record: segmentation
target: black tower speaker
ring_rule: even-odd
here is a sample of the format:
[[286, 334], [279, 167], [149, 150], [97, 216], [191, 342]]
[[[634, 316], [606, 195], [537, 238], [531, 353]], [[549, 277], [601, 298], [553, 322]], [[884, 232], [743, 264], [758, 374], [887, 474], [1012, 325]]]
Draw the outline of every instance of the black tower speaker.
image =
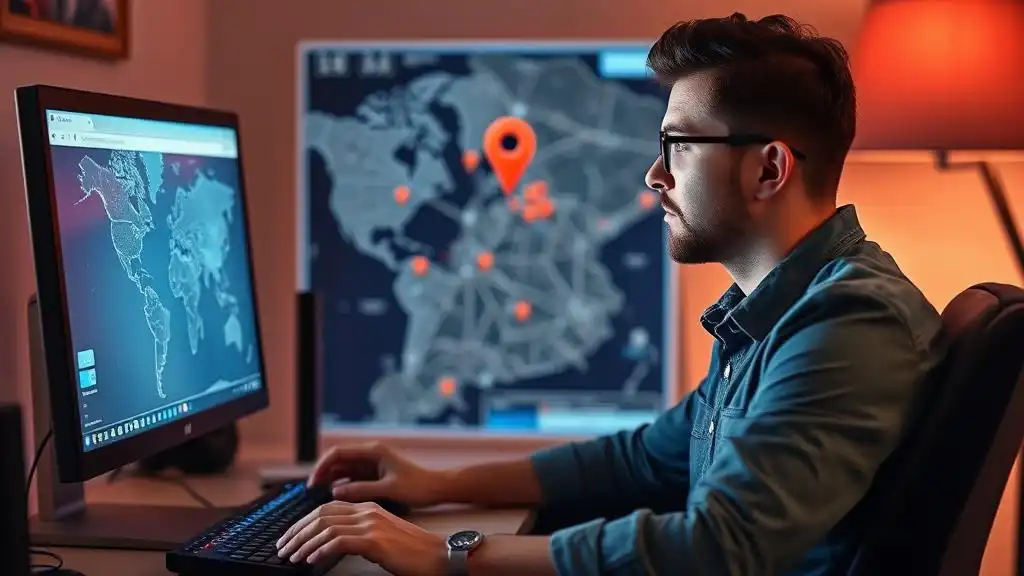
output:
[[3, 536], [0, 540], [0, 557], [7, 568], [4, 573], [13, 576], [30, 576], [30, 562], [27, 504], [25, 475], [26, 471], [23, 447], [23, 432], [20, 406], [15, 405], [1, 405], [0, 410], [0, 532]]
[[317, 460], [319, 451], [320, 403], [322, 380], [322, 302], [318, 294], [311, 291], [297, 293], [296, 302], [296, 396], [295, 401], [296, 459], [297, 463], [312, 463]]

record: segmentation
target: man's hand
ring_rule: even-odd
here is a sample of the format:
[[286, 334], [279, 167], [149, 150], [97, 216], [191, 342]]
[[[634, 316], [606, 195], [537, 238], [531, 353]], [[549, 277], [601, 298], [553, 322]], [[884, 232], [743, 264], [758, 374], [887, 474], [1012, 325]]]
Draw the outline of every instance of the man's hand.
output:
[[306, 562], [312, 564], [326, 562], [344, 555], [358, 555], [398, 576], [441, 576], [447, 572], [447, 547], [445, 539], [392, 515], [374, 503], [360, 503], [332, 502], [321, 506], [293, 525], [277, 542], [280, 557], [289, 559], [294, 563]]
[[335, 484], [331, 493], [335, 499], [353, 502], [371, 501], [377, 499], [387, 499], [413, 506], [429, 506], [439, 503], [446, 477], [443, 472], [430, 470], [420, 467], [381, 443], [339, 446], [332, 448], [321, 457], [308, 480], [310, 486]]

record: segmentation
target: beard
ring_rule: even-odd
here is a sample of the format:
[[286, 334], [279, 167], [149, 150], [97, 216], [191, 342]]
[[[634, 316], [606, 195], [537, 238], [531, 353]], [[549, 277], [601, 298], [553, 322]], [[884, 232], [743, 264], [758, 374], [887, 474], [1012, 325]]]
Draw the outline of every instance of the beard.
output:
[[689, 211], [697, 217], [689, 216], [676, 206], [676, 213], [670, 215], [678, 221], [669, 225], [668, 255], [678, 264], [722, 263], [734, 258], [741, 247], [747, 234], [751, 232], [752, 218], [743, 198], [739, 183], [738, 165], [731, 172], [724, 190], [712, 191], [703, 181], [695, 185], [704, 188], [696, 195], [706, 202], [716, 202], [701, 209]]

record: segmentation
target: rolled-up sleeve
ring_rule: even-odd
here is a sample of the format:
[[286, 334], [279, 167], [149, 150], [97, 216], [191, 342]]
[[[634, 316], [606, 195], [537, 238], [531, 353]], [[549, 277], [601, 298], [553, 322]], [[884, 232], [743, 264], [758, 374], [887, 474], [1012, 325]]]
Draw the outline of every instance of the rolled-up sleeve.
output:
[[752, 576], [775, 574], [791, 569], [866, 493], [880, 464], [888, 457], [901, 438], [927, 367], [902, 320], [885, 303], [869, 296], [847, 294], [826, 306], [813, 307], [799, 317], [791, 317], [772, 335], [758, 389], [746, 413], [733, 421], [718, 442], [711, 467], [689, 494], [685, 512], [656, 515], [645, 509], [612, 521], [598, 520], [562, 530], [552, 535], [551, 548], [560, 575], [660, 575], [685, 576], [737, 574]]

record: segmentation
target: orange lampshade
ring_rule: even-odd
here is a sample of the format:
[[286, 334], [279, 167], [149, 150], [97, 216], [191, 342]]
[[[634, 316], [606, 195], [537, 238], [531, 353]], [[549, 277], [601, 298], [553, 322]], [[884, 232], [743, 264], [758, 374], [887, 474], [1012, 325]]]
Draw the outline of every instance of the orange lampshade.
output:
[[1024, 0], [874, 0], [868, 9], [859, 40], [852, 52], [852, 67], [858, 95], [858, 133], [853, 148], [879, 150], [1024, 150]]

